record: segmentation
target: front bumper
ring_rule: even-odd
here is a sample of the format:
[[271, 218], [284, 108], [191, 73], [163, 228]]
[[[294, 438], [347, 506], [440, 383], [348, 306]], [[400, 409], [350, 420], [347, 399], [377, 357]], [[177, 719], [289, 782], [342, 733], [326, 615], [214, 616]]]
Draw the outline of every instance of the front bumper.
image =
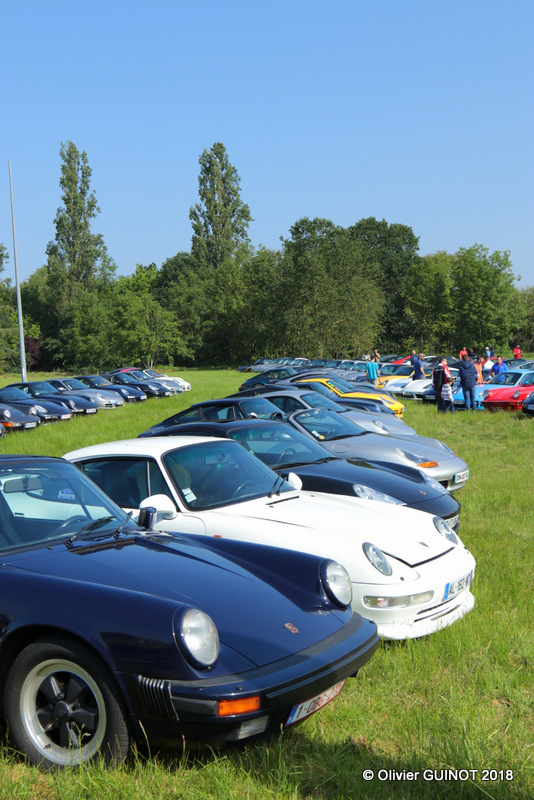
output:
[[[293, 707], [324, 692], [349, 677], [354, 676], [372, 656], [379, 645], [376, 626], [368, 620], [354, 614], [349, 623], [333, 635], [315, 645], [269, 665], [237, 674], [184, 682], [131, 675], [127, 676], [128, 689], [138, 721], [138, 731], [147, 737], [151, 744], [169, 747], [182, 746], [183, 737], [190, 744], [214, 747], [271, 735], [286, 723]], [[258, 695], [262, 698], [259, 711], [225, 717], [218, 715], [219, 703], [224, 700], [243, 699]]]
[[[475, 572], [476, 562], [471, 553], [461, 545], [442, 557], [423, 564], [416, 568], [419, 573], [419, 579], [410, 583], [376, 586], [378, 585], [353, 584], [353, 608], [376, 622], [380, 637], [387, 639], [406, 639], [429, 635], [453, 623], [465, 615], [473, 608], [475, 601], [470, 589]], [[433, 591], [433, 599], [423, 604], [394, 608], [370, 608], [363, 603], [363, 596], [368, 595], [389, 598], [406, 595], [414, 595], [423, 593]], [[468, 586], [450, 599], [446, 598], [446, 588], [449, 583], [469, 574], [471, 572], [471, 579]]]

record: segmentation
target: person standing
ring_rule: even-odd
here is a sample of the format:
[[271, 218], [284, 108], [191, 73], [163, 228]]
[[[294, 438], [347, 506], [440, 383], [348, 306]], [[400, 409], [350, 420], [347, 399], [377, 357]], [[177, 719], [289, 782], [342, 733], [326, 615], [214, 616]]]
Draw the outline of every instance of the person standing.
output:
[[458, 369], [459, 377], [465, 400], [465, 410], [475, 410], [476, 406], [475, 395], [475, 387], [478, 378], [478, 374], [475, 366], [466, 353], [463, 357]]
[[463, 359], [463, 356], [468, 354], [466, 349], [465, 346], [463, 346], [459, 353], [459, 359]]
[[490, 352], [491, 354], [490, 348], [491, 347], [487, 346], [485, 348], [485, 355], [486, 359], [490, 359]]
[[477, 381], [478, 385], [483, 383], [483, 377], [482, 370], [484, 366], [485, 360], [480, 355], [475, 363], [475, 367], [477, 371], [478, 376]]
[[513, 353], [514, 359], [518, 359], [521, 357], [522, 353], [521, 348], [517, 345], [516, 345], [513, 350]]
[[424, 356], [421, 352], [414, 362], [414, 369], [413, 380], [418, 380], [423, 379], [426, 377], [424, 373], [423, 360]]
[[415, 349], [413, 349], [410, 358], [410, 362], [412, 366], [413, 368], [417, 357]]
[[442, 401], [442, 387], [451, 375], [445, 358], [442, 358], [438, 364], [434, 369], [432, 375], [433, 386], [436, 394], [437, 406], [437, 410], [438, 412], [443, 410]]
[[371, 360], [371, 355], [370, 357], [369, 351], [366, 351], [362, 358], [362, 360], [368, 362]]
[[378, 366], [378, 362], [373, 360], [366, 363], [366, 368], [367, 378], [368, 382], [373, 384], [376, 388], [380, 374]]
[[452, 414], [454, 414], [455, 408], [453, 395], [452, 391], [452, 387], [454, 380], [452, 377], [449, 377], [443, 385], [441, 391], [441, 399], [442, 409], [444, 413], [450, 410]]
[[379, 363], [380, 361], [380, 354], [376, 348], [374, 350], [374, 359], [376, 363]]
[[504, 363], [501, 355], [500, 354], [497, 358], [497, 362], [493, 365], [493, 374], [496, 375], [502, 372], [508, 371], [507, 365]]

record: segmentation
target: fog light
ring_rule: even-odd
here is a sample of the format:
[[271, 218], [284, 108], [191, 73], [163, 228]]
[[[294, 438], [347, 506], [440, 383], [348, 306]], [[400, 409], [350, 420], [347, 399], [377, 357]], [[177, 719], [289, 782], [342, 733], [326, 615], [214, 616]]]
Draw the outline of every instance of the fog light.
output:
[[374, 608], [383, 609], [408, 607], [426, 603], [432, 600], [434, 594], [433, 590], [419, 594], [406, 596], [392, 597], [380, 597], [364, 596], [363, 601], [365, 606], [369, 608]]

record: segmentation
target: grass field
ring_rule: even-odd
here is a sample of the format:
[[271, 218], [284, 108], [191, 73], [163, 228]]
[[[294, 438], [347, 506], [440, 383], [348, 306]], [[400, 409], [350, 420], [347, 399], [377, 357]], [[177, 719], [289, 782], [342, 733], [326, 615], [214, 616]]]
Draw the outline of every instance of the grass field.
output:
[[[117, 769], [105, 769], [99, 766], [47, 776], [25, 764], [10, 748], [6, 738], [0, 751], [0, 798], [125, 799], [219, 800], [249, 798], [284, 800], [338, 800], [346, 798], [449, 798], [463, 800], [474, 798], [534, 798], [534, 704], [533, 695], [534, 629], [532, 602], [534, 583], [534, 420], [521, 414], [480, 412], [438, 416], [435, 409], [413, 404], [406, 407], [405, 420], [423, 435], [438, 437], [455, 449], [471, 468], [471, 479], [458, 496], [463, 505], [460, 534], [477, 559], [477, 571], [473, 588], [477, 606], [466, 618], [432, 637], [405, 643], [385, 643], [373, 659], [334, 702], [290, 732], [240, 750], [194, 757], [182, 752], [138, 755]], [[236, 390], [243, 378], [234, 371], [194, 371], [179, 372], [194, 388], [185, 395], [145, 403], [5, 437], [0, 443], [0, 451], [56, 455], [91, 443], [134, 436], [151, 425], [198, 400], [222, 396]], [[374, 777], [366, 781], [364, 771], [371, 770]]]

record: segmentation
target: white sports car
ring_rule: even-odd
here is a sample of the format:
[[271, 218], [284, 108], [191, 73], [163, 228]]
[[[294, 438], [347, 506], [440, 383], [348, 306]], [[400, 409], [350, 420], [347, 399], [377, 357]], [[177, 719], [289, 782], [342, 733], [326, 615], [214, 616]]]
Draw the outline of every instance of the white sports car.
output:
[[353, 608], [376, 622], [381, 637], [393, 639], [413, 638], [432, 633], [464, 616], [475, 604], [470, 590], [476, 560], [445, 521], [426, 512], [359, 499], [301, 491], [299, 478], [291, 473], [287, 483], [237, 442], [224, 439], [183, 436], [128, 440], [99, 444], [65, 454], [65, 458], [75, 463], [119, 505], [136, 514], [139, 507], [156, 509], [156, 528], [172, 532], [250, 541], [331, 557], [345, 565], [353, 583]]

